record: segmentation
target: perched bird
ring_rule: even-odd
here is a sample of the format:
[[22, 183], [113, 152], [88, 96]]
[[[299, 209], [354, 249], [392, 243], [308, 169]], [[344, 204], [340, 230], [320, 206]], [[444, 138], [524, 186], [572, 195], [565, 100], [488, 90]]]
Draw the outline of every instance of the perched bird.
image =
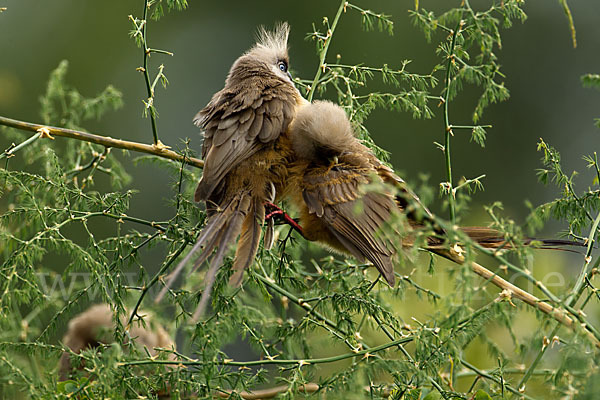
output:
[[[343, 109], [331, 102], [316, 101], [299, 109], [289, 129], [289, 133], [295, 158], [288, 171], [288, 177], [284, 195], [298, 208], [300, 215], [300, 227], [296, 229], [308, 240], [320, 242], [332, 249], [350, 254], [359, 260], [372, 262], [391, 287], [395, 284], [394, 267], [395, 257], [401, 249], [414, 244], [416, 230], [426, 227], [430, 230], [423, 247], [460, 264], [464, 261], [461, 248], [447, 248], [444, 230], [435, 224], [433, 215], [421, 204], [419, 199], [393, 171], [385, 165], [355, 136], [351, 125]], [[495, 248], [508, 245], [500, 232], [486, 227], [462, 227], [462, 232], [484, 247]], [[541, 247], [554, 248], [558, 245], [580, 245], [576, 242], [558, 240], [542, 240]], [[384, 229], [395, 217], [404, 216], [391, 232]]]
[[[382, 232], [383, 226], [407, 203], [401, 198], [397, 198], [391, 190], [385, 190], [385, 185], [402, 185], [403, 181], [388, 167], [378, 160], [373, 153], [356, 138], [346, 114], [341, 107], [327, 101], [316, 101], [299, 111], [290, 127], [290, 135], [295, 158], [289, 172], [285, 195], [299, 210], [301, 233], [308, 240], [320, 242], [335, 250], [350, 254], [359, 260], [372, 262], [389, 284], [393, 286], [395, 282], [394, 269], [394, 256], [399, 245]], [[377, 190], [363, 190], [364, 186], [378, 182]]]
[[205, 279], [205, 288], [196, 315], [204, 308], [213, 285], [217, 269], [221, 265], [225, 252], [237, 242], [231, 283], [236, 285], [241, 282], [244, 270], [253, 262], [261, 236], [261, 228], [265, 215], [265, 204], [275, 201], [285, 184], [286, 169], [292, 154], [287, 129], [295, 114], [297, 108], [306, 103], [294, 85], [290, 73], [287, 46], [289, 27], [286, 23], [281, 23], [271, 32], [261, 28], [257, 43], [233, 63], [225, 82], [225, 87], [214, 95], [210, 101], [194, 118], [195, 124], [203, 129], [204, 135], [202, 154], [204, 165], [202, 176], [195, 193], [195, 200], [206, 204], [208, 220], [191, 252], [175, 269], [157, 300], [161, 298], [183, 267], [199, 249], [204, 249], [194, 265], [199, 266], [216, 250]]
[[[68, 330], [61, 341], [74, 353], [79, 353], [84, 350], [97, 347], [103, 344], [108, 344], [114, 342], [113, 334], [115, 327], [113, 312], [108, 304], [95, 304], [69, 321]], [[161, 325], [154, 323], [151, 317], [147, 316], [144, 321], [148, 325], [144, 327], [139, 325], [131, 326], [130, 335], [135, 340], [135, 344], [146, 349], [151, 356], [158, 356], [157, 348], [175, 348], [175, 344], [169, 335]], [[70, 353], [64, 352], [60, 359], [59, 372], [61, 381], [68, 379], [76, 367], [71, 365]], [[168, 358], [175, 361], [174, 354], [169, 353]]]
[[[244, 271], [253, 261], [260, 242], [266, 207], [273, 211], [267, 215], [266, 248], [272, 239], [273, 216], [281, 216], [308, 240], [320, 242], [331, 248], [373, 263], [389, 284], [394, 286], [394, 259], [399, 247], [411, 245], [415, 238], [409, 235], [390, 238], [382, 234], [382, 228], [397, 215], [404, 216], [407, 230], [429, 224], [435, 233], [426, 240], [428, 248], [459, 263], [460, 255], [444, 248], [444, 232], [433, 224], [433, 216], [393, 171], [382, 163], [355, 137], [347, 117], [340, 107], [328, 102], [306, 102], [295, 87], [288, 71], [289, 65], [287, 46], [289, 26], [283, 22], [271, 32], [261, 29], [257, 43], [233, 63], [224, 86], [194, 118], [195, 124], [203, 129], [204, 139], [202, 150], [204, 165], [202, 176], [195, 193], [195, 200], [206, 204], [208, 219], [193, 248], [174, 270], [156, 300], [160, 301], [188, 261], [200, 250], [194, 270], [214, 254], [205, 278], [205, 288], [193, 319], [198, 318], [207, 304], [217, 271], [227, 250], [236, 245], [231, 284], [240, 285]], [[493, 247], [503, 243], [497, 232], [484, 228], [462, 228], [481, 244]], [[272, 203], [286, 197], [299, 209], [301, 226]], [[363, 190], [365, 185], [379, 185], [373, 190]]]

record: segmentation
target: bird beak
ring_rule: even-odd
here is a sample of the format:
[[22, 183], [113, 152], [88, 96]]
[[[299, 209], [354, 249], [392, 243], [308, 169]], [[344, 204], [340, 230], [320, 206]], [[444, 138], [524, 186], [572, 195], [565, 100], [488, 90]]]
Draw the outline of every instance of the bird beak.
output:
[[288, 70], [287, 75], [290, 79], [293, 83], [293, 79], [290, 72]]

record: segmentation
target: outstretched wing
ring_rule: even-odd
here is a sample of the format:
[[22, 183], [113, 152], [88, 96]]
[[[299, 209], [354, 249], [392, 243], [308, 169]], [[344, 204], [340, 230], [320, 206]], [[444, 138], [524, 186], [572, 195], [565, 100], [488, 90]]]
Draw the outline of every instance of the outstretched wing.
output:
[[223, 180], [227, 173], [241, 162], [277, 139], [287, 128], [293, 116], [296, 99], [295, 87], [277, 80], [264, 80], [254, 79], [233, 87], [224, 89], [214, 95], [210, 103], [195, 116], [194, 123], [204, 129], [204, 140], [202, 154], [205, 163], [202, 176], [195, 193], [195, 201], [207, 200]]
[[391, 240], [382, 235], [382, 229], [390, 220], [392, 214], [397, 208], [394, 198], [389, 194], [378, 192], [361, 192], [360, 186], [369, 183], [369, 170], [373, 173], [373, 169], [359, 167], [351, 164], [339, 163], [332, 167], [320, 167], [308, 169], [304, 177], [303, 198], [310, 212], [316, 215], [347, 250], [359, 260], [368, 260], [374, 264], [389, 284], [393, 286], [395, 282], [394, 270], [392, 261], [395, 251]]

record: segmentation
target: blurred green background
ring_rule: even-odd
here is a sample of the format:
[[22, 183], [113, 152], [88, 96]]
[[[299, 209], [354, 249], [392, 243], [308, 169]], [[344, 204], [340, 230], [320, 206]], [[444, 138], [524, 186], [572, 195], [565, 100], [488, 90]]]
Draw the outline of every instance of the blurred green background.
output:
[[[485, 191], [476, 193], [465, 223], [483, 225], [489, 223], [481, 205], [500, 200], [505, 206], [505, 214], [522, 223], [529, 211], [523, 202], [530, 200], [534, 205], [554, 199], [557, 189], [537, 183], [535, 169], [541, 166], [535, 144], [541, 136], [561, 152], [565, 171], [577, 170], [581, 173], [579, 191], [586, 189], [592, 176], [581, 156], [598, 150], [599, 130], [593, 124], [593, 119], [600, 116], [600, 93], [580, 86], [580, 75], [600, 72], [600, 1], [570, 2], [577, 33], [577, 49], [573, 48], [568, 23], [558, 0], [526, 3], [527, 21], [502, 32], [503, 47], [497, 52], [511, 97], [507, 102], [489, 106], [480, 123], [493, 125], [484, 149], [471, 142], [468, 131], [457, 131], [453, 141], [453, 163], [455, 178], [484, 175]], [[70, 64], [67, 81], [86, 96], [95, 95], [110, 83], [123, 92], [125, 104], [123, 108], [85, 126], [91, 132], [123, 139], [151, 143], [150, 120], [141, 118], [146, 91], [142, 76], [136, 69], [142, 62], [141, 51], [129, 37], [131, 26], [128, 15], [142, 18], [141, 1], [21, 0], [0, 0], [0, 7], [8, 7], [0, 16], [0, 115], [32, 122], [40, 122], [38, 97], [44, 92], [49, 73], [65, 58]], [[154, 53], [150, 59], [151, 76], [163, 62], [170, 86], [157, 89], [156, 102], [160, 140], [176, 148], [186, 136], [192, 139], [191, 146], [199, 151], [201, 142], [198, 129], [191, 124], [193, 115], [207, 103], [214, 92], [220, 89], [232, 62], [253, 44], [257, 25], [271, 26], [277, 21], [288, 21], [292, 27], [290, 39], [291, 70], [295, 76], [312, 80], [318, 63], [314, 44], [304, 39], [314, 23], [320, 30], [323, 16], [334, 17], [339, 1], [256, 1], [201, 2], [192, 0], [187, 11], [170, 13], [157, 22], [150, 21], [147, 36], [150, 47], [172, 51], [174, 57]], [[408, 69], [412, 72], [426, 74], [440, 61], [435, 55], [436, 40], [429, 44], [421, 32], [410, 23], [407, 10], [414, 7], [414, 1], [359, 1], [358, 6], [391, 15], [395, 25], [393, 37], [381, 32], [363, 32], [358, 13], [350, 12], [343, 16], [330, 48], [329, 61], [339, 53], [344, 64], [399, 67], [404, 59], [413, 60]], [[413, 120], [409, 114], [379, 110], [373, 113], [366, 124], [377, 144], [390, 152], [392, 165], [410, 182], [417, 182], [419, 174], [427, 174], [434, 190], [445, 175], [443, 155], [432, 142], [443, 142], [444, 131], [441, 110], [432, 105], [437, 116], [431, 120]], [[161, 220], [171, 216], [168, 200], [172, 198], [171, 179], [159, 166], [146, 163], [133, 166], [130, 158], [114, 152], [123, 160], [134, 180], [128, 187], [140, 191], [132, 198], [130, 214], [144, 219]], [[468, 88], [450, 106], [451, 123], [468, 125], [480, 91], [476, 88]], [[420, 7], [436, 10], [458, 5], [461, 1], [420, 1]], [[549, 224], [540, 236], [554, 237], [564, 226]], [[11, 162], [11, 168], [20, 168], [24, 161], [17, 156]], [[384, 90], [377, 76], [369, 90]], [[560, 254], [574, 259], [573, 268], [579, 268], [581, 256]], [[538, 258], [542, 263], [557, 255], [545, 253]], [[0, 136], [0, 149], [8, 148], [9, 142]], [[443, 214], [438, 197], [432, 209]], [[444, 291], [431, 282], [425, 282], [426, 287]], [[158, 267], [151, 262], [146, 266], [152, 270]], [[97, 189], [103, 191], [102, 182], [98, 182]], [[58, 146], [60, 139], [48, 145]], [[552, 282], [544, 281], [553, 290]]]
[[[591, 1], [570, 3], [577, 31], [578, 48], [573, 48], [567, 20], [558, 1], [526, 3], [527, 21], [502, 32], [504, 45], [498, 54], [511, 96], [509, 101], [489, 107], [480, 122], [492, 125], [485, 150], [471, 142], [469, 131], [458, 131], [453, 142], [453, 161], [455, 177], [473, 178], [485, 172], [485, 191], [476, 194], [468, 224], [487, 222], [480, 206], [498, 200], [505, 204], [507, 214], [521, 222], [526, 215], [525, 198], [536, 204], [554, 198], [555, 189], [537, 184], [535, 169], [540, 166], [536, 143], [540, 136], [562, 152], [565, 170], [586, 173], [581, 156], [595, 150], [599, 131], [593, 125], [593, 118], [600, 116], [600, 93], [582, 88], [579, 79], [582, 74], [600, 71], [600, 3]], [[132, 26], [127, 15], [142, 16], [141, 2], [127, 1], [96, 2], [72, 0], [35, 1], [30, 0], [3, 0], [0, 5], [8, 9], [0, 15], [0, 115], [35, 122], [40, 122], [38, 98], [44, 91], [48, 75], [64, 58], [70, 61], [67, 81], [88, 96], [95, 95], [110, 82], [124, 93], [125, 107], [85, 126], [92, 132], [135, 141], [151, 142], [150, 121], [141, 118], [145, 90], [142, 75], [134, 70], [142, 63], [141, 52], [127, 35]], [[318, 61], [313, 43], [304, 40], [313, 23], [320, 29], [323, 16], [333, 17], [339, 1], [263, 1], [191, 2], [188, 11], [170, 13], [158, 22], [151, 21], [147, 30], [150, 47], [174, 51], [174, 57], [154, 53], [150, 61], [151, 73], [163, 62], [170, 85], [157, 91], [158, 124], [161, 141], [176, 146], [182, 138], [191, 137], [193, 149], [200, 149], [199, 131], [191, 124], [192, 117], [222, 85], [231, 63], [252, 44], [257, 25], [271, 26], [277, 21], [289, 21], [292, 27], [290, 41], [292, 70], [295, 75], [312, 80]], [[359, 6], [392, 15], [395, 26], [393, 37], [381, 32], [363, 32], [357, 12], [348, 12], [342, 19], [330, 48], [330, 60], [339, 53], [344, 63], [399, 67], [402, 59], [414, 60], [408, 67], [411, 72], [428, 73], [438, 60], [435, 55], [435, 40], [429, 44], [410, 21], [407, 10], [414, 7], [414, 1], [358, 1]], [[441, 110], [432, 103], [436, 117], [431, 120], [413, 120], [409, 114], [379, 110], [374, 112], [366, 124], [378, 145], [391, 152], [393, 165], [408, 181], [416, 181], [419, 173], [428, 174], [434, 188], [444, 177], [443, 155], [432, 143], [444, 140]], [[140, 190], [131, 204], [139, 216], [156, 219], [166, 217], [164, 189], [169, 181], [157, 166], [143, 165], [128, 169], [136, 181], [130, 185]], [[468, 89], [450, 105], [451, 123], [468, 125], [479, 91]], [[420, 1], [420, 6], [438, 11], [460, 2]], [[373, 82], [372, 90], [381, 89], [378, 77]], [[19, 159], [12, 159], [11, 166], [18, 167]], [[8, 143], [0, 137], [0, 145], [7, 147]], [[548, 233], [554, 233], [559, 227], [552, 227]]]

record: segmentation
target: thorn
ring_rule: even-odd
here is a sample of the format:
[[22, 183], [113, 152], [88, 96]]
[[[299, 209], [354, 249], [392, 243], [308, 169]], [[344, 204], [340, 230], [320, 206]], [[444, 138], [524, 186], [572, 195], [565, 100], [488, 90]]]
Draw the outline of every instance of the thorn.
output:
[[550, 343], [550, 341], [547, 336], [544, 336], [542, 342], [542, 349], [545, 349]]
[[171, 147], [164, 144], [159, 140], [158, 139], [157, 143], [153, 144], [153, 147], [160, 152], [164, 152], [171, 148]]
[[40, 134], [40, 138], [47, 138], [53, 140], [55, 139], [53, 138], [55, 137], [51, 136], [49, 128], [45, 127], [41, 127], [36, 131]]

